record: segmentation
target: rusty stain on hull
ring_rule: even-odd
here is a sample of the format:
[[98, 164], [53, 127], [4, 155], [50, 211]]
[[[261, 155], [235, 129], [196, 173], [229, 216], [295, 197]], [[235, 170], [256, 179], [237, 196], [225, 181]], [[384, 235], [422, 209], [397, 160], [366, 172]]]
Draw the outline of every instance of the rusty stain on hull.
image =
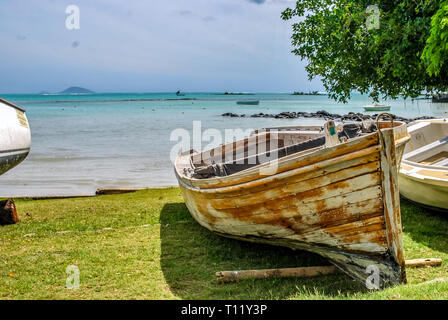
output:
[[[273, 175], [263, 176], [259, 170], [270, 164], [263, 164], [228, 176], [203, 179], [194, 179], [185, 175], [183, 169], [191, 165], [190, 154], [182, 154], [176, 161], [175, 170], [183, 197], [192, 216], [204, 227], [222, 236], [248, 241], [306, 250], [319, 254], [327, 258], [344, 273], [364, 283], [369, 275], [366, 271], [367, 266], [376, 265], [380, 271], [380, 283], [382, 287], [398, 284], [406, 281], [402, 241], [398, 186], [398, 164], [409, 136], [404, 123], [379, 122], [380, 131], [362, 136], [329, 148], [316, 148], [307, 153], [292, 154], [277, 160], [278, 169]], [[244, 142], [220, 147], [226, 150], [248, 145]], [[289, 137], [289, 141], [301, 141], [300, 137]], [[204, 158], [202, 162], [209, 162], [210, 158]], [[265, 134], [262, 140], [271, 138]]]

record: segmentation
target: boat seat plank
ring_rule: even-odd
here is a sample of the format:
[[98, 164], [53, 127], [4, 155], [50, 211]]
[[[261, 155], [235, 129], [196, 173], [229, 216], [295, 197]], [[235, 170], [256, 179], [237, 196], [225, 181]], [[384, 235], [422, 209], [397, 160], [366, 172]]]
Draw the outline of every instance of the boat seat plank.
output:
[[448, 153], [447, 151], [443, 151], [432, 156], [419, 162], [419, 163], [427, 165], [436, 165], [436, 166], [448, 164]]
[[448, 157], [445, 158], [445, 159], [434, 164], [436, 166], [448, 166]]
[[419, 148], [412, 151], [404, 155], [405, 160], [406, 159], [409, 159], [419, 154], [421, 154], [427, 152], [432, 149], [447, 145], [448, 145], [448, 136], [444, 138], [436, 141], [432, 143]]

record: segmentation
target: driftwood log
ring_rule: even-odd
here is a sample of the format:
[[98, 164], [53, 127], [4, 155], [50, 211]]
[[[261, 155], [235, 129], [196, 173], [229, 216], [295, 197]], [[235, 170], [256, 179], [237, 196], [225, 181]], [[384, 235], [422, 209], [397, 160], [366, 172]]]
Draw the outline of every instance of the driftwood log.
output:
[[302, 277], [311, 277], [332, 274], [338, 270], [333, 266], [319, 266], [315, 267], [288, 268], [280, 269], [251, 270], [233, 271], [222, 271], [216, 273], [217, 279], [219, 283], [224, 283], [237, 281], [245, 279], [275, 278]]
[[120, 194], [131, 193], [142, 190], [144, 190], [147, 188], [104, 188], [100, 189], [97, 189], [96, 191], [96, 195], [111, 195]]
[[17, 223], [19, 221], [15, 204], [14, 203], [13, 199], [8, 199], [6, 200], [0, 201], [0, 225], [8, 225]]
[[[299, 278], [312, 277], [337, 273], [337, 269], [333, 266], [316, 266], [314, 267], [286, 268], [278, 269], [251, 270], [229, 271], [221, 271], [216, 273], [217, 279], [219, 283], [224, 283], [233, 282], [245, 279], [254, 279], [277, 278], [285, 278], [294, 277]], [[441, 265], [443, 261], [440, 259], [429, 258], [425, 259], [405, 260], [406, 267], [436, 266]]]
[[406, 267], [413, 267], [432, 266], [437, 266], [442, 264], [443, 260], [441, 259], [432, 258], [428, 258], [426, 259], [422, 259], [406, 260], [406, 264], [405, 262]]

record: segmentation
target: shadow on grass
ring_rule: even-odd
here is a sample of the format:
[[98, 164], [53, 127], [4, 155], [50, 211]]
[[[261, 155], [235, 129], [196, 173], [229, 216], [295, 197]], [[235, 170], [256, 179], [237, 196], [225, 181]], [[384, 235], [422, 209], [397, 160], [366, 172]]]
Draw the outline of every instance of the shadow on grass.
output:
[[365, 292], [364, 287], [345, 276], [341, 274], [304, 279], [272, 279], [246, 280], [236, 283], [220, 285], [216, 281], [215, 273], [219, 271], [294, 267], [328, 265], [327, 261], [319, 256], [304, 251], [295, 251], [285, 248], [250, 243], [219, 237], [201, 226], [193, 219], [184, 203], [168, 203], [163, 208], [160, 216], [161, 230], [161, 266], [166, 280], [173, 294], [183, 299], [286, 299], [294, 297], [323, 298], [340, 297], [357, 292]]
[[404, 227], [404, 232], [408, 234], [413, 240], [430, 248], [441, 252], [448, 253], [448, 213], [444, 213], [437, 211], [433, 211], [419, 206], [401, 197], [401, 205], [402, 223]]

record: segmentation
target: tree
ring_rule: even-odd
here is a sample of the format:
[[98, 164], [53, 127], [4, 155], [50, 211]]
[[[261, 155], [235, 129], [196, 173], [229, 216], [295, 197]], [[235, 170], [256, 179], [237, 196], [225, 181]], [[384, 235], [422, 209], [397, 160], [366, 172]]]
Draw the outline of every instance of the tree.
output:
[[440, 5], [439, 9], [432, 19], [431, 24], [431, 29], [429, 38], [423, 52], [422, 57], [427, 66], [427, 71], [431, 76], [440, 74], [445, 66], [446, 69], [448, 57], [448, 1], [443, 1]]
[[379, 11], [379, 28], [368, 28], [367, 22], [374, 18], [368, 8], [372, 1], [330, 0], [303, 0], [297, 2], [295, 8], [288, 8], [281, 14], [284, 21], [299, 17], [299, 21], [293, 23], [292, 43], [294, 47], [293, 53], [308, 61], [306, 68], [310, 79], [320, 77], [327, 91], [333, 99], [346, 103], [352, 91], [358, 91], [364, 94], [368, 94], [377, 102], [380, 97], [397, 99], [400, 95], [405, 98], [418, 96], [424, 91], [432, 92], [447, 89], [447, 68], [440, 68], [438, 73], [427, 73], [427, 60], [423, 59], [422, 55], [431, 31], [431, 20], [441, 5], [439, 1], [412, 1], [376, 0]]

